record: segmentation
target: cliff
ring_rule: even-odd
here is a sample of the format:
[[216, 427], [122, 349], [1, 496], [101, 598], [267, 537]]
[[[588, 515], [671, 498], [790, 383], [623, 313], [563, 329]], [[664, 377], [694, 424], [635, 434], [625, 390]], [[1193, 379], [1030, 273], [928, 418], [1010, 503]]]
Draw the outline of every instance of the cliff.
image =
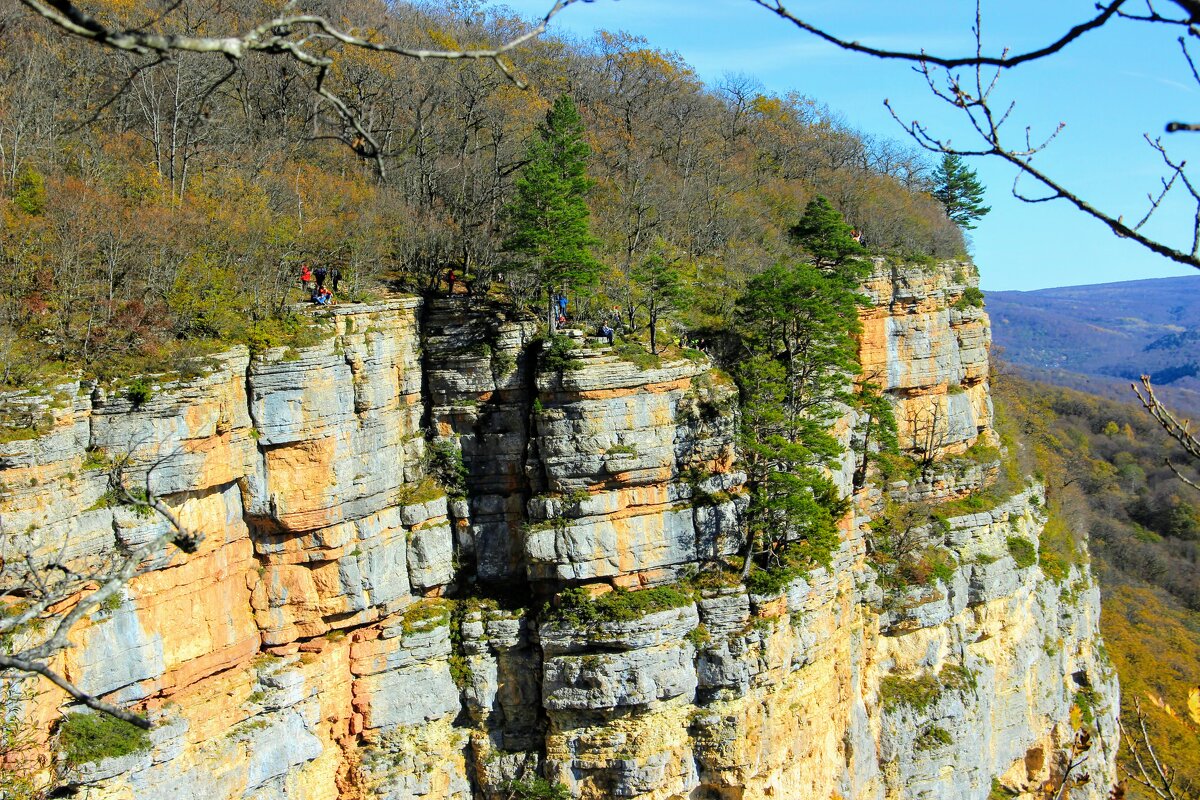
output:
[[[86, 787], [90, 798], [500, 798], [508, 781], [541, 773], [581, 798], [984, 798], [994, 791], [1030, 797], [1061, 772], [1082, 710], [1098, 733], [1078, 797], [1101, 797], [1112, 773], [1117, 687], [1099, 645], [1099, 593], [1085, 564], [1048, 575], [1035, 558], [1046, 517], [1041, 487], [1024, 480], [969, 506], [1000, 474], [987, 380], [988, 317], [963, 297], [974, 281], [968, 264], [897, 268], [880, 263], [869, 282], [860, 348], [864, 373], [892, 397], [904, 447], [930, 468], [852, 491], [853, 455], [835, 477], [854, 502], [833, 561], [768, 595], [756, 595], [710, 566], [739, 548], [738, 516], [745, 503], [736, 445], [737, 389], [702, 357], [641, 365], [622, 360], [604, 344], [578, 337], [572, 363], [549, 370], [532, 323], [463, 296], [338, 307], [327, 313], [328, 338], [310, 348], [224, 352], [194, 378], [158, 381], [144, 403], [78, 381], [6, 401], [43, 421], [38, 437], [0, 443], [5, 546], [43, 560], [88, 561], [147, 540], [166, 523], [110, 502], [107, 467], [119, 457], [132, 484], [145, 480], [204, 541], [194, 555], [166, 554], [79, 629], [60, 666], [84, 689], [146, 710], [155, 722], [150, 747], [116, 758], [51, 765], [61, 784]], [[912, 586], [882, 579], [872, 533], [899, 506], [933, 509], [923, 529], [943, 569]], [[47, 690], [20, 710], [37, 730], [50, 730], [65, 699]], [[848, 411], [837, 431], [852, 445], [859, 421]], [[556, 592], [573, 587], [567, 602], [544, 607]]]

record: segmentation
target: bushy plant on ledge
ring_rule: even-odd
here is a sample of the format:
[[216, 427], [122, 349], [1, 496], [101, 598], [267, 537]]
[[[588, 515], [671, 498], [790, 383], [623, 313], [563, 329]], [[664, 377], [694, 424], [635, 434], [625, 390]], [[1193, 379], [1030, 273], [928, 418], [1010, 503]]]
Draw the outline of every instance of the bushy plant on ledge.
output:
[[639, 619], [649, 614], [691, 604], [694, 599], [690, 591], [676, 587], [661, 586], [634, 591], [619, 588], [593, 598], [584, 587], [574, 588], [565, 590], [559, 594], [556, 605], [546, 610], [547, 620], [583, 626]]
[[567, 787], [561, 783], [554, 783], [539, 777], [509, 781], [504, 786], [506, 800], [570, 800], [571, 796]]
[[544, 371], [558, 374], [560, 380], [564, 373], [579, 369], [582, 365], [580, 361], [574, 357], [574, 344], [570, 336], [560, 335], [553, 335], [545, 342], [539, 361], [539, 367]]
[[130, 723], [107, 714], [73, 712], [65, 715], [60, 725], [58, 745], [68, 766], [75, 767], [109, 758], [117, 758], [150, 749], [151, 743], [148, 732]]

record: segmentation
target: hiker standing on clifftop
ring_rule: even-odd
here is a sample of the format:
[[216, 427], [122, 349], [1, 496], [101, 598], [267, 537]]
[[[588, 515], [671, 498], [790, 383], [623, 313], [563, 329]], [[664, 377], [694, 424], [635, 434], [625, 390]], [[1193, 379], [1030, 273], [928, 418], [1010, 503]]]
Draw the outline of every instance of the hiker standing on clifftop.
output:
[[310, 290], [310, 283], [312, 282], [313, 278], [312, 272], [306, 263], [301, 265], [300, 276], [302, 287], [306, 292]]
[[324, 266], [320, 266], [315, 270], [314, 275], [316, 282], [316, 286], [318, 290], [323, 289], [328, 272]]
[[333, 266], [329, 272], [329, 278], [332, 290], [337, 293], [341, 277], [341, 273], [339, 267]]

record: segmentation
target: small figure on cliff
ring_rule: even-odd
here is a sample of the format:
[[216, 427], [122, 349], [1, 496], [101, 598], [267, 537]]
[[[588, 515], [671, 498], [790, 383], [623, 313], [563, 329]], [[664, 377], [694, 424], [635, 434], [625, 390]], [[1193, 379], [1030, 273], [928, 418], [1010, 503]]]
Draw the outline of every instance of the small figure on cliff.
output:
[[604, 323], [601, 328], [601, 335], [606, 338], [611, 347], [614, 343], [615, 329], [606, 323]]
[[316, 303], [320, 305], [330, 305], [334, 304], [334, 301], [332, 293], [328, 288], [322, 287], [315, 292], [314, 297]]
[[319, 266], [314, 273], [316, 284], [318, 290], [323, 289], [328, 272], [324, 266]]
[[454, 294], [455, 290], [456, 272], [452, 267], [448, 273], [447, 279], [448, 287], [448, 294]]
[[313, 279], [313, 275], [310, 269], [306, 263], [301, 265], [300, 276], [300, 280], [303, 288], [306, 292], [310, 289], [310, 285]]
[[341, 273], [339, 267], [333, 266], [329, 272], [329, 279], [333, 293], [338, 291], [341, 278]]

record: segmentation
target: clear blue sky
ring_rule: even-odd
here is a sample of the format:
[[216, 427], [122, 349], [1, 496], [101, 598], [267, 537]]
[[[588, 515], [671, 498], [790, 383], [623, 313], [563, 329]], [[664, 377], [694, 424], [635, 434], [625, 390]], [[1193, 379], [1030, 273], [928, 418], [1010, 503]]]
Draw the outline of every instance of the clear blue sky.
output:
[[[1023, 139], [1026, 125], [1044, 136], [1062, 120], [1068, 126], [1038, 161], [1042, 167], [1101, 207], [1135, 221], [1146, 211], [1146, 196], [1158, 186], [1161, 160], [1141, 139], [1145, 131], [1157, 137], [1168, 120], [1200, 122], [1200, 91], [1190, 76], [1171, 29], [1122, 21], [1090, 34], [1050, 59], [1016, 68], [1001, 76], [996, 105], [1017, 101], [1010, 126], [1013, 144]], [[972, 146], [957, 111], [932, 98], [923, 78], [902, 62], [886, 62], [841, 51], [791, 26], [747, 0], [600, 0], [571, 6], [554, 20], [552, 32], [585, 39], [598, 29], [623, 30], [646, 37], [651, 46], [679, 52], [709, 84], [732, 72], [755, 76], [770, 93], [797, 90], [830, 106], [861, 132], [901, 139], [906, 137], [882, 105], [888, 97], [904, 119], [919, 119], [961, 148]], [[1000, 162], [981, 158], [971, 163], [988, 189], [986, 200], [994, 209], [971, 235], [984, 289], [1030, 289], [1196, 273], [1110, 235], [1105, 227], [1060, 202], [1029, 205], [1012, 198], [1013, 169]], [[791, 12], [842, 36], [872, 45], [958, 55], [973, 52], [974, 3], [964, 0], [813, 0], [788, 3]], [[1095, 14], [1092, 0], [984, 0], [984, 47], [1022, 49], [1047, 44], [1075, 23]], [[1190, 248], [1191, 211], [1180, 201], [1149, 227], [1183, 250]], [[1200, 163], [1199, 133], [1163, 135], [1173, 155]], [[510, 0], [504, 4], [524, 16], [541, 16], [553, 0]]]

